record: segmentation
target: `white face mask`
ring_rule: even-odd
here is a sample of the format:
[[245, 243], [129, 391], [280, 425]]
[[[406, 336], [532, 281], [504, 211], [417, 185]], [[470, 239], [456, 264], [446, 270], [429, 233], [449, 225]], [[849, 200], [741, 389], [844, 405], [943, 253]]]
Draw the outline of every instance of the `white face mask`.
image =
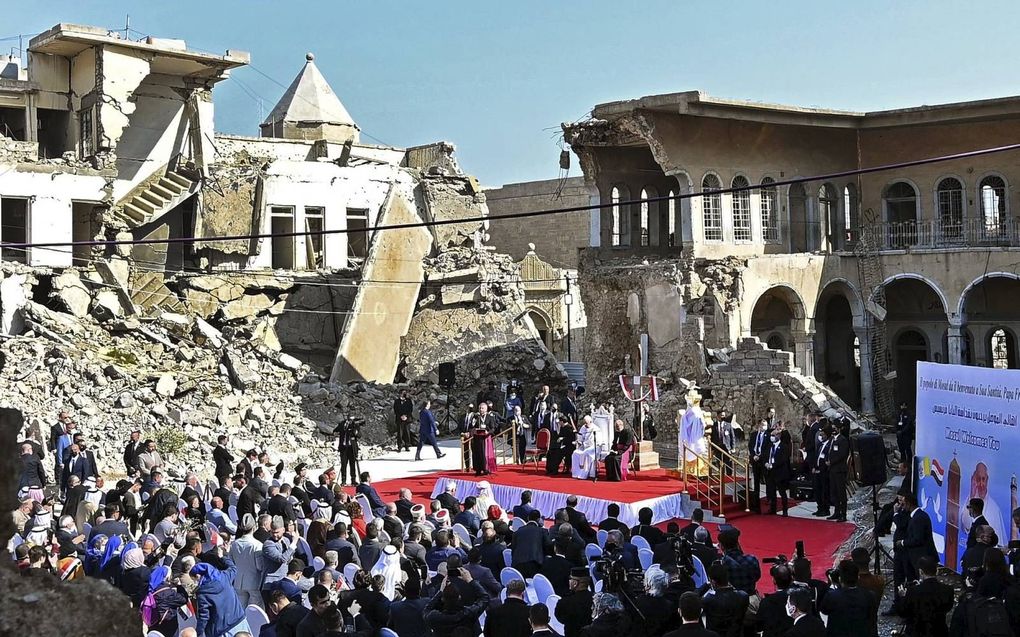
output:
[[789, 604], [786, 604], [786, 612], [788, 616], [793, 617], [796, 611], [795, 607]]
[[776, 436], [771, 436], [771, 440], [774, 444], [775, 443], [779, 441], [779, 438]]

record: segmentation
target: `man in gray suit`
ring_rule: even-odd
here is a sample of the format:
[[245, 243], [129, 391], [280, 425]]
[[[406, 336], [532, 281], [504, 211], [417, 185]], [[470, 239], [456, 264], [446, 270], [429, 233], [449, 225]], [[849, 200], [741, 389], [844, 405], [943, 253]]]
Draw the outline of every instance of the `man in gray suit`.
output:
[[263, 554], [263, 544], [253, 537], [252, 533], [256, 525], [253, 516], [247, 514], [239, 521], [238, 534], [231, 544], [229, 554], [237, 569], [233, 585], [243, 608], [252, 603], [263, 608], [263, 601], [260, 590], [264, 575]]
[[264, 566], [264, 577], [261, 589], [263, 600], [268, 604], [269, 597], [276, 583], [287, 576], [289, 564], [293, 558], [296, 551], [297, 543], [291, 535], [287, 532], [284, 520], [279, 516], [274, 516], [271, 523], [271, 537], [263, 543], [262, 557]]

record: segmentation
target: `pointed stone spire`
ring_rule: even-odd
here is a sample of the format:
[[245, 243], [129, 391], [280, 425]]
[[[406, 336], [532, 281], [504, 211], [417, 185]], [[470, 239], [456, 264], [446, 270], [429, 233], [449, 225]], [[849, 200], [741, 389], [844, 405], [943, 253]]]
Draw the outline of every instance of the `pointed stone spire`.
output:
[[305, 65], [266, 119], [260, 126], [261, 136], [289, 139], [320, 140], [342, 143], [359, 140], [359, 128], [314, 63], [314, 55], [307, 52]]

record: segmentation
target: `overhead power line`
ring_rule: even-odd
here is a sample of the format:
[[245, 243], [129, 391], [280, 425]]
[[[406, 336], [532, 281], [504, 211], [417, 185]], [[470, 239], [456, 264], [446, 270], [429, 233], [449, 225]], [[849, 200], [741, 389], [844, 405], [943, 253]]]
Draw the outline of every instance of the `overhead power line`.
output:
[[57, 247], [96, 246], [190, 244], [229, 241], [247, 241], [276, 238], [289, 238], [422, 228], [502, 220], [527, 218], [605, 209], [621, 206], [688, 199], [710, 195], [750, 191], [804, 183], [834, 180], [852, 176], [882, 172], [1020, 150], [1020, 143], [876, 166], [775, 181], [769, 183], [707, 190], [695, 192], [568, 207], [535, 210], [496, 216], [491, 215], [372, 226], [358, 229], [337, 229], [204, 237], [185, 237], [120, 240], [98, 240], [51, 242], [0, 242], [0, 249], [51, 248]]

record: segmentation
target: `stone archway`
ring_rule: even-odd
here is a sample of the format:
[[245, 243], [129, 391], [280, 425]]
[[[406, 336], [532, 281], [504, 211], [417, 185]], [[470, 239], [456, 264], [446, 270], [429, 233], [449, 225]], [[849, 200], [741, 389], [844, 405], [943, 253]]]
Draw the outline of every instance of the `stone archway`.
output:
[[916, 396], [916, 362], [921, 361], [933, 361], [938, 353], [940, 360], [946, 360], [946, 353], [941, 351], [941, 336], [949, 326], [944, 293], [933, 283], [917, 276], [901, 276], [884, 282], [887, 313], [885, 319], [890, 350], [888, 354], [891, 367], [897, 374], [894, 385], [897, 404], [904, 401], [913, 406]]
[[[1017, 368], [1020, 364], [1018, 360], [1016, 334], [1020, 333], [1020, 307], [1015, 300], [1020, 297], [1020, 278], [1011, 273], [992, 273], [975, 280], [966, 288], [961, 296], [959, 311], [962, 329], [968, 330], [973, 336], [971, 343], [973, 363], [979, 366], [1005, 368]], [[966, 361], [961, 354], [961, 363]]]
[[764, 344], [777, 345], [781, 342], [784, 350], [793, 352], [796, 364], [806, 374], [812, 374], [814, 365], [813, 360], [812, 345], [806, 331], [806, 317], [805, 306], [801, 297], [794, 289], [786, 285], [778, 285], [767, 289], [759, 296], [754, 305], [750, 316], [749, 327], [750, 334], [759, 338]]
[[854, 289], [846, 281], [834, 281], [825, 286], [819, 295], [814, 318], [815, 336], [815, 375], [818, 380], [826, 384], [851, 406], [858, 410], [862, 403], [862, 384], [860, 346], [858, 330], [863, 319], [860, 301]]

